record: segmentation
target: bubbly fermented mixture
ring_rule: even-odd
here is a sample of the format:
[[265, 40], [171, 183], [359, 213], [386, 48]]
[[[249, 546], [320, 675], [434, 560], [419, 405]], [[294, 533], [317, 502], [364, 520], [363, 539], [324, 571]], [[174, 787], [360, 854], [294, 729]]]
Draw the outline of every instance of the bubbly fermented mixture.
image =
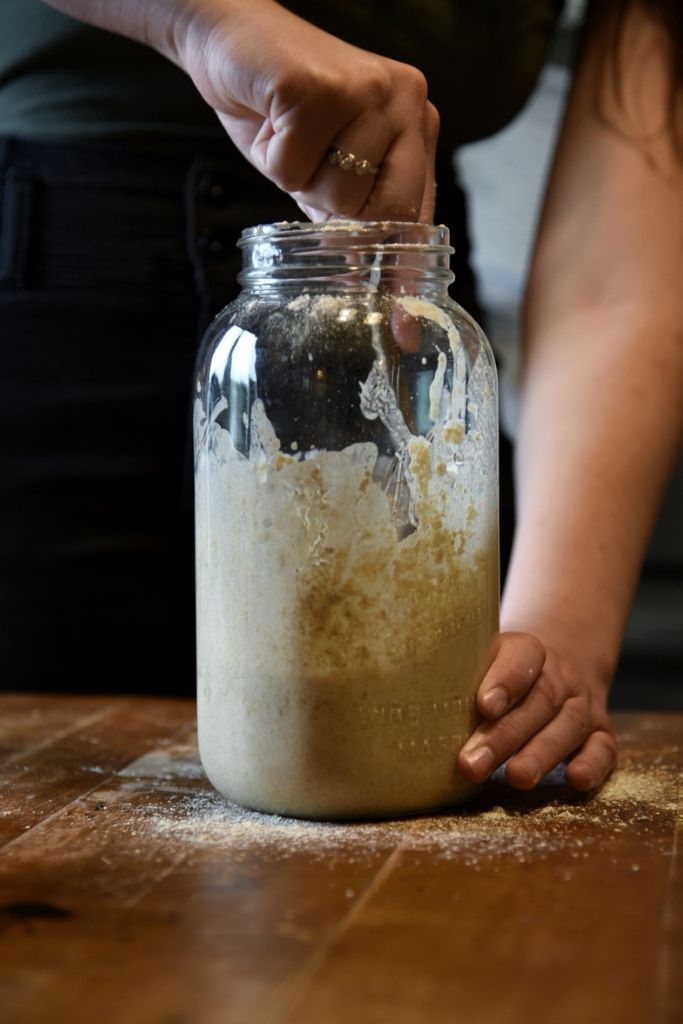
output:
[[[410, 434], [394, 402], [379, 360], [360, 388], [361, 409], [368, 420], [379, 416], [404, 456], [394, 461], [394, 486], [385, 486], [390, 473], [373, 442], [353, 444], [340, 451], [311, 451], [294, 456], [284, 455], [259, 399], [251, 405], [251, 448], [249, 460], [236, 451], [229, 433], [212, 418], [199, 429], [204, 439], [197, 452], [198, 716], [201, 759], [212, 784], [230, 799], [253, 808], [304, 817], [346, 817], [393, 814], [441, 806], [463, 799], [472, 789], [455, 771], [456, 754], [475, 723], [474, 693], [491, 655], [491, 640], [497, 628], [498, 591], [496, 514], [490, 500], [491, 457], [483, 449], [486, 424], [464, 431], [464, 370], [455, 351], [450, 391], [441, 359], [428, 397], [434, 428], [427, 437]], [[396, 506], [402, 503], [411, 527], [397, 530]]]

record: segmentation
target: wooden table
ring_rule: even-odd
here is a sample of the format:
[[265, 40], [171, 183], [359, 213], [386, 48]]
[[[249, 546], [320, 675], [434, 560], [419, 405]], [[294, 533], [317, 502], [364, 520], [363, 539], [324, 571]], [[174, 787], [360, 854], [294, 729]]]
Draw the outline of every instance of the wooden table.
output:
[[174, 700], [7, 695], [0, 698], [0, 1020], [4, 1023], [71, 1022], [169, 1024], [420, 1024], [444, 1022], [475, 1024], [672, 1024], [683, 1021], [683, 862], [680, 848], [682, 715], [620, 713], [615, 717], [620, 739], [621, 766], [597, 797], [578, 797], [554, 777], [533, 794], [519, 795], [494, 782], [467, 811], [377, 824], [310, 824], [256, 815], [223, 803], [202, 776], [196, 753], [193, 703]]

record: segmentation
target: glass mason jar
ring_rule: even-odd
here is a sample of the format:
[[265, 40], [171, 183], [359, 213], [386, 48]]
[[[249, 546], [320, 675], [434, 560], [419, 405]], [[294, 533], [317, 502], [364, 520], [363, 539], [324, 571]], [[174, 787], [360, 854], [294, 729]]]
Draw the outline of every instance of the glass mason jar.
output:
[[203, 765], [212, 784], [229, 799], [262, 811], [312, 818], [372, 817], [411, 813], [458, 803], [474, 791], [455, 769], [458, 751], [476, 724], [475, 692], [491, 659], [498, 625], [497, 383], [494, 361], [487, 339], [471, 317], [448, 296], [450, 247], [447, 228], [409, 223], [333, 221], [325, 224], [279, 223], [244, 230], [242, 292], [209, 326], [198, 360], [195, 408], [196, 529], [199, 747]]

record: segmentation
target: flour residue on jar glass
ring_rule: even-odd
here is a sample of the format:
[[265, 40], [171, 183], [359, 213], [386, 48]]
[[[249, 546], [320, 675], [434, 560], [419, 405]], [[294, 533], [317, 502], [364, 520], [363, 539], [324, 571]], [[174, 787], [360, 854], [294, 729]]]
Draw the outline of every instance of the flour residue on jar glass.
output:
[[[456, 328], [449, 326], [448, 352], [438, 352], [425, 400], [432, 426], [423, 433], [412, 431], [399, 407], [379, 345], [367, 378], [358, 380], [358, 402], [365, 420], [380, 420], [394, 444], [390, 454], [371, 441], [352, 443], [339, 450], [301, 449], [294, 442], [284, 451], [260, 397], [249, 404], [249, 457], [239, 450], [214, 409], [207, 418], [197, 402], [197, 510], [202, 524], [197, 540], [199, 742], [208, 777], [220, 791], [249, 807], [308, 817], [348, 817], [387, 815], [443, 806], [465, 798], [473, 789], [455, 771], [456, 755], [477, 721], [473, 695], [491, 658], [498, 613], [497, 512], [490, 493], [496, 472], [495, 409], [490, 400], [493, 369], [481, 359], [469, 366]], [[345, 297], [301, 295], [291, 303], [290, 316], [331, 318], [350, 329], [359, 320], [375, 331], [377, 309], [349, 310]], [[428, 304], [407, 298], [400, 299], [410, 316], [435, 318]]]

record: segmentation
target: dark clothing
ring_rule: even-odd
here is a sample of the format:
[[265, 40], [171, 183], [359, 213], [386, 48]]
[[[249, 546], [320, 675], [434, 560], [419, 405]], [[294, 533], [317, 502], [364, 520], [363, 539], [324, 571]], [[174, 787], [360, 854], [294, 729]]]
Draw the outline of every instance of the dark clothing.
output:
[[2, 147], [2, 258], [0, 274], [0, 688], [194, 692], [194, 605], [192, 544], [192, 490], [189, 423], [192, 370], [198, 340], [212, 316], [235, 295], [239, 256], [234, 244], [243, 225], [292, 215], [294, 206], [282, 192], [251, 173], [245, 162], [170, 148], [152, 152], [99, 143], [68, 145], [6, 141]]
[[[0, 134], [28, 137], [149, 138], [160, 137], [219, 139], [222, 128], [184, 73], [155, 52], [138, 43], [82, 24], [37, 0], [0, 0]], [[427, 76], [431, 98], [441, 113], [443, 137], [451, 149], [495, 133], [513, 118], [529, 97], [541, 69], [562, 0], [391, 0], [287, 0], [284, 6], [331, 33], [355, 45], [416, 66]]]

